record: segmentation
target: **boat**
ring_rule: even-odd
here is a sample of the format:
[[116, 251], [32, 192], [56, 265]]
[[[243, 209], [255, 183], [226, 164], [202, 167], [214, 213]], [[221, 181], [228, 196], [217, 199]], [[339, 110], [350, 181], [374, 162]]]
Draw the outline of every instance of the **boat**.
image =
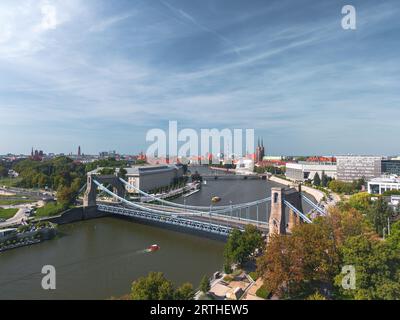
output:
[[160, 249], [160, 246], [156, 244], [154, 244], [152, 245], [145, 250], [148, 252], [152, 252], [156, 251]]
[[217, 196], [213, 196], [215, 197], [211, 197], [213, 198], [211, 199], [213, 203], [219, 202], [221, 199], [221, 198]]

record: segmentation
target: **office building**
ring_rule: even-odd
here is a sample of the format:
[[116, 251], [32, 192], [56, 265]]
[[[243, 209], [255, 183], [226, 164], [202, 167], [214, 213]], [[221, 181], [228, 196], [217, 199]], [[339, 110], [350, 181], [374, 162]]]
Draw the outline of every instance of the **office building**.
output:
[[364, 178], [367, 180], [377, 177], [381, 176], [382, 170], [381, 166], [382, 158], [381, 156], [359, 156], [349, 155], [347, 156], [337, 156], [337, 179], [341, 181], [352, 182], [358, 179]]
[[382, 174], [389, 175], [396, 175], [400, 176], [400, 159], [398, 160], [390, 159], [392, 160], [382, 160], [381, 166], [382, 172]]

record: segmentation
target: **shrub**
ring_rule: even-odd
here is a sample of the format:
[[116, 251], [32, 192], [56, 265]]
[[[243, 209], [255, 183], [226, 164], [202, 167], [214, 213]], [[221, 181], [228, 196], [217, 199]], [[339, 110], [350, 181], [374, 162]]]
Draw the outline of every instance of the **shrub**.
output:
[[258, 278], [258, 276], [257, 272], [250, 272], [249, 275], [255, 282]]
[[268, 299], [268, 298], [270, 294], [270, 293], [263, 284], [256, 292], [256, 296], [257, 296], [264, 299]]

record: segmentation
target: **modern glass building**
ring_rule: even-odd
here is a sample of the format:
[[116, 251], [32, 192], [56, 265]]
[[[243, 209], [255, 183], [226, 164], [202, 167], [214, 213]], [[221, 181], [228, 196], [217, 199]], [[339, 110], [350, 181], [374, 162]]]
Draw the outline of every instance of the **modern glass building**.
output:
[[358, 179], [363, 178], [367, 180], [377, 177], [381, 176], [382, 170], [382, 164], [381, 164], [383, 157], [379, 156], [352, 156], [337, 156], [337, 179], [343, 181], [348, 182], [352, 182]]
[[395, 175], [400, 176], [400, 160], [382, 160], [382, 174], [393, 175]]

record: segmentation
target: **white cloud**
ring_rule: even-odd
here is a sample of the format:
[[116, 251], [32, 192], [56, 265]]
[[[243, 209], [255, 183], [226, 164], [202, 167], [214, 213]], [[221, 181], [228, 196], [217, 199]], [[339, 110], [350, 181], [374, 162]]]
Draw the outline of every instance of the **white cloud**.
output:
[[44, 31], [54, 29], [56, 28], [58, 24], [57, 15], [57, 8], [53, 5], [51, 5], [47, 2], [43, 2], [40, 7], [40, 11], [42, 15], [42, 19], [40, 23], [35, 30], [40, 31]]

